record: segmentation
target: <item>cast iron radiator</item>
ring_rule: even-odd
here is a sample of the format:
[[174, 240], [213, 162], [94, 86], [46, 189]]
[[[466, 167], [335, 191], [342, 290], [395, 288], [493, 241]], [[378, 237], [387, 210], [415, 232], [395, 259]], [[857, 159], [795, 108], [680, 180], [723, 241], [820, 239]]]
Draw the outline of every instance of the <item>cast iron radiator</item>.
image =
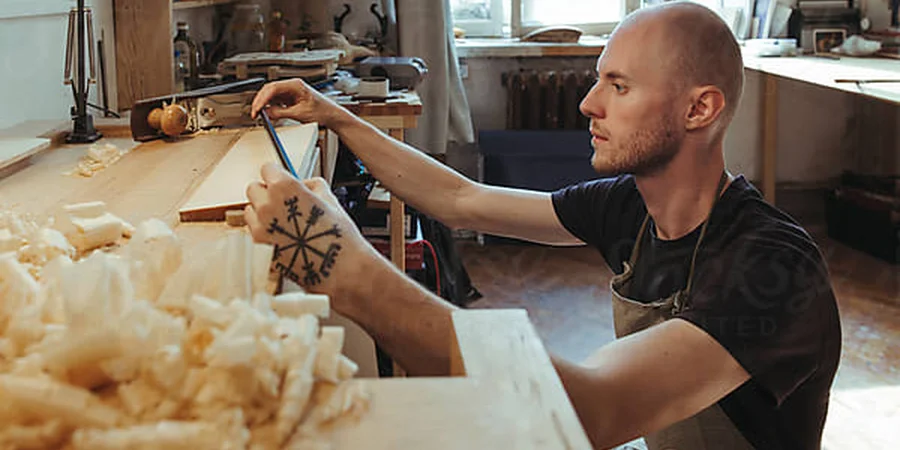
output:
[[559, 130], [588, 129], [588, 119], [581, 115], [578, 107], [581, 100], [593, 84], [595, 77], [591, 70], [570, 70], [554, 71], [519, 70], [502, 73], [501, 81], [507, 92], [507, 119], [506, 130]]

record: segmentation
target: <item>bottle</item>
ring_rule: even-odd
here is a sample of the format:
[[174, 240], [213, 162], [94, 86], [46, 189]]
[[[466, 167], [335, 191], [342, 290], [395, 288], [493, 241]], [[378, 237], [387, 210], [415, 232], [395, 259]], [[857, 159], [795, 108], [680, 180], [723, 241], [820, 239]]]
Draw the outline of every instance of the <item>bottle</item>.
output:
[[265, 32], [266, 32], [265, 16], [260, 11], [260, 6], [252, 3], [248, 4], [239, 3], [234, 6], [234, 13], [228, 28], [229, 39], [228, 56], [233, 56], [238, 54], [247, 53], [264, 52], [266, 48]]
[[283, 18], [283, 14], [279, 11], [274, 11], [272, 14], [272, 18], [268, 24], [267, 29], [268, 52], [284, 52], [286, 43], [286, 37], [287, 25]]
[[176, 88], [176, 92], [183, 92], [187, 90], [193, 89], [199, 77], [199, 50], [195, 43], [188, 37], [189, 25], [185, 22], [177, 22], [177, 33], [174, 39], [174, 64]]

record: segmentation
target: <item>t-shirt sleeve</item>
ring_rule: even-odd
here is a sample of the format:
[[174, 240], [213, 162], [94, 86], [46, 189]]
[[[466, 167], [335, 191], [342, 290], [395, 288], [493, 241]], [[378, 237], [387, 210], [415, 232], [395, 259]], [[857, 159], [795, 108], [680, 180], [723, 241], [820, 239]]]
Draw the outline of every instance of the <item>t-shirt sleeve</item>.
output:
[[703, 271], [697, 272], [688, 307], [678, 315], [703, 329], [721, 344], [747, 371], [755, 382], [771, 395], [774, 404], [778, 405], [815, 371], [823, 360], [823, 350], [825, 343], [840, 339], [834, 297], [825, 266], [816, 246], [799, 232], [782, 227], [775, 230], [764, 230], [730, 245], [730, 250], [710, 260]]
[[603, 249], [609, 246], [603, 244], [605, 239], [618, 238], [621, 231], [633, 227], [634, 220], [629, 210], [636, 208], [639, 199], [633, 181], [622, 177], [593, 180], [566, 187], [551, 193], [554, 209], [562, 225], [573, 235], [591, 246]]

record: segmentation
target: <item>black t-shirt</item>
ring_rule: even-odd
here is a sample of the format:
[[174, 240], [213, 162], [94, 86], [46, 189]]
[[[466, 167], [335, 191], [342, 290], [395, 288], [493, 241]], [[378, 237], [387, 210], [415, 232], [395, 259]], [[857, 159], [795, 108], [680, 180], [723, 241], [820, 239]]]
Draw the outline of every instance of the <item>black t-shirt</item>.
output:
[[[686, 308], [675, 317], [694, 323], [718, 341], [752, 375], [750, 380], [719, 401], [720, 406], [750, 443], [760, 450], [797, 449], [819, 449], [831, 387], [840, 358], [841, 332], [838, 311], [825, 262], [812, 238], [790, 217], [764, 201], [759, 192], [739, 175], [716, 202], [697, 259], [692, 289]], [[631, 175], [584, 182], [553, 192], [553, 204], [560, 221], [573, 235], [599, 250], [613, 271], [619, 275], [628, 259], [647, 210]], [[667, 241], [656, 238], [652, 218], [644, 235], [634, 275], [631, 297], [642, 302], [666, 297], [686, 286], [691, 254], [699, 236], [700, 227], [680, 239]]]

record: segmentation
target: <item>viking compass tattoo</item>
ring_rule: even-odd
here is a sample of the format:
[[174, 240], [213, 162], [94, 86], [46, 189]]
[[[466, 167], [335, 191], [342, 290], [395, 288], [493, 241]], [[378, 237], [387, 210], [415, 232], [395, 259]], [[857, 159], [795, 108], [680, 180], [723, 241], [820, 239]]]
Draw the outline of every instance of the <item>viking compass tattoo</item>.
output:
[[[326, 230], [315, 233], [310, 233], [312, 227], [316, 225], [324, 214], [324, 210], [314, 204], [305, 219], [305, 223], [301, 224], [303, 214], [298, 211], [297, 204], [297, 196], [284, 201], [287, 208], [287, 223], [284, 227], [275, 217], [271, 222], [267, 230], [269, 234], [280, 235], [288, 238], [292, 243], [285, 245], [275, 244], [273, 255], [276, 267], [283, 276], [299, 284], [306, 285], [316, 285], [329, 276], [341, 247], [336, 241], [326, 245], [322, 240], [330, 235], [340, 239], [341, 233], [336, 223]], [[303, 260], [300, 266], [304, 276], [299, 276], [294, 268], [298, 258], [301, 254]], [[291, 251], [289, 263], [285, 265], [279, 260], [280, 256], [287, 254]]]

